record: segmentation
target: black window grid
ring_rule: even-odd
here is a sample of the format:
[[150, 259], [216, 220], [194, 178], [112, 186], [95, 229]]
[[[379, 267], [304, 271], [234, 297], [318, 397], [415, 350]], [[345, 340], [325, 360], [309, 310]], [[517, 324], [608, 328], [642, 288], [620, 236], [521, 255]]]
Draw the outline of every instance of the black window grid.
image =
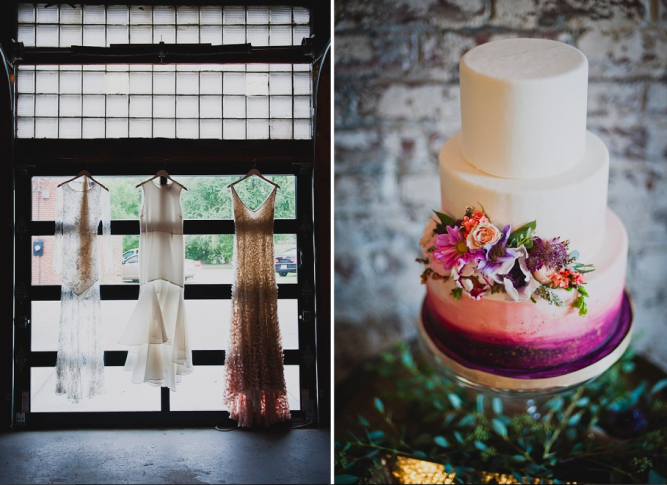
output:
[[[61, 128], [63, 124], [79, 120], [78, 136], [62, 136], [67, 139], [88, 138], [126, 138], [131, 137], [150, 138], [156, 136], [170, 138], [201, 139], [312, 139], [312, 89], [310, 65], [296, 65], [254, 65], [236, 66], [232, 69], [196, 70], [179, 65], [157, 70], [152, 66], [122, 66], [106, 65], [103, 69], [84, 69], [88, 66], [41, 66], [19, 68], [16, 84], [16, 100], [19, 111], [16, 127], [16, 135], [20, 138], [61, 138]], [[86, 73], [103, 73], [105, 86], [110, 73], [127, 74], [127, 94], [111, 94], [92, 92], [84, 85]], [[151, 93], [132, 93], [131, 74], [151, 73]], [[247, 75], [267, 75], [266, 94], [247, 94]], [[173, 94], [156, 92], [155, 85], [156, 73], [173, 74], [174, 83]], [[208, 75], [220, 73], [220, 94], [202, 93], [202, 74]], [[57, 104], [57, 116], [38, 115], [38, 98], [54, 97]], [[61, 78], [70, 73], [80, 73], [79, 92], [64, 92], [61, 88]], [[79, 115], [61, 115], [62, 100], [68, 96], [79, 96]], [[132, 102], [150, 96], [151, 117], [133, 116]], [[202, 96], [207, 100], [215, 98], [220, 101], [220, 117], [210, 116], [202, 117]], [[197, 117], [179, 116], [179, 101], [197, 98]], [[179, 79], [187, 74], [196, 76], [197, 94], [191, 94], [179, 89]], [[109, 116], [109, 100], [126, 98], [125, 116]], [[243, 76], [244, 94], [226, 89], [225, 79], [236, 74]], [[46, 92], [38, 87], [38, 77], [44, 73], [56, 75], [56, 87]], [[159, 100], [173, 98], [173, 110], [169, 116], [154, 113]], [[85, 101], [94, 98], [103, 99], [104, 112], [91, 113], [86, 110]], [[267, 105], [265, 116], [250, 116], [250, 104], [265, 100]], [[286, 75], [289, 79], [289, 89], [272, 88], [271, 79]], [[220, 120], [217, 136], [202, 136], [204, 125], [210, 125]], [[156, 120], [173, 122], [173, 132], [155, 130]], [[243, 104], [243, 112], [225, 112], [227, 103]], [[126, 128], [120, 132], [109, 132], [109, 125], [123, 120]], [[132, 125], [140, 121], [145, 124], [150, 123], [150, 132], [132, 130]], [[102, 129], [87, 131], [84, 124], [104, 120]], [[178, 123], [186, 120], [196, 127], [196, 136], [184, 133], [185, 123]], [[53, 127], [51, 132], [38, 132], [38, 123], [51, 122]], [[32, 95], [32, 111], [27, 113], [23, 112], [22, 100], [28, 101]], [[291, 104], [288, 109], [278, 110], [273, 104], [279, 102]], [[227, 135], [232, 125], [236, 125], [236, 134], [232, 136]], [[21, 79], [22, 75], [32, 76], [31, 80], [25, 82]], [[261, 128], [266, 131], [257, 137], [256, 128]], [[30, 129], [26, 135], [22, 133], [24, 129]]]
[[[268, 175], [295, 175], [296, 215], [295, 219], [275, 219], [274, 234], [297, 234], [297, 249], [301, 255], [298, 284], [278, 284], [278, 299], [296, 299], [298, 303], [298, 330], [299, 348], [295, 350], [284, 350], [284, 364], [299, 366], [301, 409], [291, 411], [293, 418], [314, 418], [316, 407], [315, 333], [314, 322], [302, 316], [313, 313], [312, 288], [314, 265], [312, 241], [312, 225], [303, 222], [310, 219], [311, 209], [310, 171], [293, 162], [273, 162], [264, 165], [253, 162], [226, 163], [211, 171], [211, 163], [169, 162], [171, 175], [206, 175], [211, 176], [242, 175], [255, 166]], [[30, 322], [33, 301], [60, 301], [60, 285], [31, 285], [32, 236], [54, 235], [55, 221], [32, 221], [32, 176], [63, 176], [72, 174], [71, 163], [49, 163], [33, 164], [16, 179], [17, 217], [27, 229], [16, 240], [17, 307], [16, 314]], [[103, 412], [27, 413], [26, 424], [35, 427], [138, 426], [231, 424], [228, 411], [170, 411], [170, 393], [168, 388], [161, 388], [161, 411]], [[30, 391], [31, 367], [55, 367], [57, 351], [31, 351], [31, 333], [29, 324], [17, 330], [15, 337], [15, 352], [26, 357], [22, 369], [15, 368], [16, 390]], [[184, 220], [184, 234], [235, 234], [233, 220]], [[224, 284], [185, 285], [185, 300], [231, 299], [231, 285]], [[95, 175], [141, 175], [155, 170], [154, 163], [105, 163], [95, 167]], [[139, 292], [139, 285], [100, 285], [101, 300], [137, 300]], [[192, 351], [194, 366], [224, 365], [225, 350], [196, 350]], [[112, 220], [111, 235], [139, 235], [139, 220]], [[123, 366], [127, 351], [105, 351], [105, 367]], [[22, 409], [22, 392], [15, 392], [15, 409]]]
[[[53, 10], [47, 14], [55, 18], [40, 22], [40, 8], [48, 4], [28, 3], [19, 3], [18, 40], [28, 47], [68, 47], [75, 45], [106, 47], [114, 44], [151, 43], [209, 43], [216, 45], [251, 43], [256, 46], [277, 46], [300, 45], [303, 38], [310, 36], [310, 13], [306, 7], [285, 5], [263, 6], [188, 6], [88, 5], [79, 6], [74, 8], [67, 4], [49, 4], [44, 10]], [[81, 26], [80, 44], [62, 43], [62, 27]], [[104, 42], [85, 43], [84, 27], [104, 27]], [[37, 44], [38, 27], [46, 27], [56, 31], [56, 42], [41, 45]], [[109, 22], [109, 7], [126, 7], [128, 14], [125, 22]], [[119, 38], [120, 42], [110, 42], [109, 27], [127, 27], [126, 38]], [[211, 11], [218, 8], [221, 14], [219, 23], [213, 22], [202, 23], [202, 11]], [[81, 12], [79, 22], [62, 22], [61, 9]], [[174, 23], [164, 22], [155, 22], [156, 14], [159, 10], [164, 13], [173, 12]], [[202, 30], [220, 25], [220, 42], [215, 38], [206, 35], [202, 37]], [[266, 26], [267, 34], [266, 42], [261, 38], [248, 32]], [[174, 37], [166, 39], [159, 31], [164, 27], [173, 27]], [[86, 22], [86, 10], [99, 12], [97, 18]], [[188, 12], [189, 19], [179, 23], [180, 12]], [[26, 16], [26, 6], [34, 9], [32, 17]], [[284, 32], [278, 37], [278, 30], [284, 30], [286, 26], [290, 27], [288, 36]], [[259, 12], [266, 12], [266, 22], [258, 16]], [[196, 40], [189, 31], [193, 31], [197, 27]], [[225, 27], [229, 28], [228, 33], [229, 39], [225, 38]], [[273, 26], [282, 29], [276, 29], [275, 34], [271, 35]], [[135, 33], [135, 43], [132, 38], [133, 29]], [[150, 31], [150, 35], [146, 38], [146, 31]], [[179, 40], [179, 26], [181, 31]]]

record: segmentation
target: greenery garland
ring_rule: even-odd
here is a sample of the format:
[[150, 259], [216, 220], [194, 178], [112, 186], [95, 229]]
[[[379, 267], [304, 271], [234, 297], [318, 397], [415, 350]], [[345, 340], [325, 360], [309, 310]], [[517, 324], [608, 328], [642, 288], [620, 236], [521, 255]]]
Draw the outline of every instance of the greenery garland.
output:
[[377, 395], [367, 407], [368, 411], [343, 424], [337, 423], [335, 450], [335, 483], [385, 483], [390, 477], [386, 470], [387, 461], [400, 456], [444, 464], [447, 473], [455, 472], [457, 483], [474, 483], [482, 470], [513, 475], [519, 483], [532, 483], [536, 479], [558, 483], [569, 481], [596, 483], [664, 483], [667, 475], [667, 379], [663, 379], [651, 386], [633, 373], [635, 367], [634, 352], [630, 348], [617, 363], [598, 379], [574, 391], [545, 399], [533, 410], [513, 413], [503, 409], [503, 399], [491, 398], [464, 390], [441, 375], [420, 358], [415, 359], [409, 345], [403, 343], [393, 352], [384, 353], [379, 360], [366, 365], [365, 369], [374, 381]]

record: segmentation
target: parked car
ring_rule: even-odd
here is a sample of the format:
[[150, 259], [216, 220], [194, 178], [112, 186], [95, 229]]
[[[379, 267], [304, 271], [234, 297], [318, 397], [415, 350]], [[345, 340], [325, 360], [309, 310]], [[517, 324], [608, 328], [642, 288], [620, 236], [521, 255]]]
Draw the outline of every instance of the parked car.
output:
[[275, 258], [275, 270], [279, 275], [284, 277], [289, 273], [297, 273], [297, 251], [295, 247], [284, 252]]
[[[124, 260], [122, 264], [122, 280], [125, 281], [139, 282], [139, 256], [137, 254]], [[196, 270], [193, 259], [185, 259], [184, 274], [186, 280], [195, 276]]]
[[137, 248], [133, 249], [131, 249], [127, 251], [124, 252], [122, 256], [122, 260], [124, 261], [132, 256], [138, 255], [139, 253], [139, 249]]

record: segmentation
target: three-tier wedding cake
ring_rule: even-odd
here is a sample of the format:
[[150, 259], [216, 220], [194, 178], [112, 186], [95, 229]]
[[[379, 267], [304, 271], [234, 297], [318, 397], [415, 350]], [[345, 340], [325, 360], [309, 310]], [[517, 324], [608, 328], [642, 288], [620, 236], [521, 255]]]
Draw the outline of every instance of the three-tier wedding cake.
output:
[[602, 141], [586, 129], [588, 59], [579, 50], [563, 43], [540, 39], [512, 39], [487, 43], [468, 51], [460, 61], [462, 130], [444, 143], [439, 156], [442, 205], [428, 224], [422, 239], [424, 272], [421, 280], [427, 287], [419, 328], [431, 352], [471, 379], [498, 387], [511, 387], [528, 379], [527, 389], [546, 379], [544, 386], [575, 384], [609, 367], [627, 345], [631, 328], [631, 308], [624, 291], [627, 252], [627, 233], [620, 219], [606, 206], [610, 154]]

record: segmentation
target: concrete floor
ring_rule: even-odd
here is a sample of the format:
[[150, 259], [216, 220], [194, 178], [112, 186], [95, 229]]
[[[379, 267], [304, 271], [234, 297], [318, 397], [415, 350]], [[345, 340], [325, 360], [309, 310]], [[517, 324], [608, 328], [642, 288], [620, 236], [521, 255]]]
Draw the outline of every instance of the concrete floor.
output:
[[330, 483], [330, 432], [326, 430], [296, 429], [240, 430], [221, 432], [212, 429], [156, 429], [152, 430], [76, 430], [54, 431], [20, 431], [0, 434], [0, 483], [161, 483], [170, 484], [229, 483]]

